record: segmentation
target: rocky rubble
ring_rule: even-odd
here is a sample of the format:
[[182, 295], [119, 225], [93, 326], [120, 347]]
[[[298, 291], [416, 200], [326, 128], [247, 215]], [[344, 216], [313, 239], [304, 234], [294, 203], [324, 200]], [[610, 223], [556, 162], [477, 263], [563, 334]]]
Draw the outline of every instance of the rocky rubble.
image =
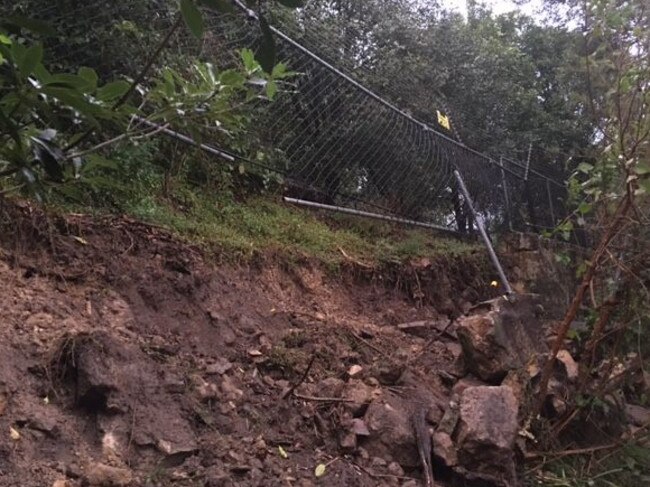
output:
[[512, 295], [481, 304], [466, 315], [458, 319], [457, 334], [462, 347], [467, 370], [488, 383], [498, 383], [511, 371], [525, 366], [532, 360], [548, 351], [544, 337], [541, 316], [544, 312], [533, 295]]
[[[62, 268], [38, 256], [14, 269], [0, 259], [0, 306], [4, 313], [0, 336], [0, 479], [0, 487], [33, 487], [292, 486], [419, 487], [423, 478], [421, 453], [432, 447], [434, 477], [439, 485], [518, 486], [517, 465], [527, 432], [525, 418], [546, 349], [543, 330], [546, 313], [533, 296], [500, 298], [472, 307], [481, 294], [461, 277], [467, 262], [462, 261], [450, 272], [448, 263], [421, 263], [428, 270], [416, 286], [435, 290], [435, 309], [422, 300], [419, 307], [392, 288], [355, 281], [331, 283], [314, 268], [287, 271], [272, 264], [241, 270], [202, 264], [197, 252], [156, 229], [115, 222], [94, 227], [77, 222], [72, 227], [84, 234], [84, 246], [67, 234], [55, 237], [66, 242], [57, 249]], [[567, 349], [559, 355], [544, 413], [559, 415], [568, 408], [580, 378], [580, 368]], [[644, 427], [649, 412], [638, 404], [624, 409], [634, 432]], [[648, 375], [642, 370], [632, 386], [647, 390]], [[615, 364], [603, 364], [601, 374], [626, 372]]]

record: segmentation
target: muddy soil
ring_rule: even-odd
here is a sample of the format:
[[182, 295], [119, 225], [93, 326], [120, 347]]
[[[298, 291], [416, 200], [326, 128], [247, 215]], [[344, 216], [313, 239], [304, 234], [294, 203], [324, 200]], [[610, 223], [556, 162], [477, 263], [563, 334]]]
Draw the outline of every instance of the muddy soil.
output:
[[[439, 422], [455, 379], [463, 375], [460, 347], [454, 335], [452, 319], [473, 303], [490, 296], [484, 255], [426, 260], [391, 269], [346, 268], [332, 276], [308, 261], [288, 265], [278, 257], [263, 256], [245, 266], [220, 264], [220, 258], [174, 238], [167, 231], [124, 218], [48, 217], [27, 205], [3, 206], [0, 258], [0, 486], [59, 487], [87, 485], [146, 486], [421, 486], [421, 472], [411, 430], [394, 426], [414, 411], [423, 414], [430, 427]], [[325, 474], [317, 478], [315, 468], [324, 464]], [[425, 320], [426, 326], [399, 326]]]

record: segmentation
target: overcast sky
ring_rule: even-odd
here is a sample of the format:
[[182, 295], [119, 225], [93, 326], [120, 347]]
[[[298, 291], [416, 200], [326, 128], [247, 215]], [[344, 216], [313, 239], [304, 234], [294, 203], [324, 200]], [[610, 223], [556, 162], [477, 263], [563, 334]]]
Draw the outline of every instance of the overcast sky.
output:
[[[519, 9], [524, 13], [531, 16], [538, 16], [544, 0], [531, 0], [526, 4], [519, 7], [511, 0], [484, 0], [484, 3], [490, 6], [495, 14], [500, 14], [509, 12], [514, 10]], [[466, 0], [440, 0], [440, 3], [444, 6], [451, 8], [465, 15], [467, 11], [466, 6]]]

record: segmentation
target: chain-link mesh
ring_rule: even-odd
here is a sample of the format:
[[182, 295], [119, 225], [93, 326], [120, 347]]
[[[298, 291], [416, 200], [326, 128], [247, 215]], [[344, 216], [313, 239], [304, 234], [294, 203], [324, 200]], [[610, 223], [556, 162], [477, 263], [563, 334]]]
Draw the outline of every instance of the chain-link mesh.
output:
[[[558, 182], [562, 175], [527, 159], [523, 162], [479, 153], [463, 145], [452, 131], [443, 133], [432, 114], [402, 111], [362, 85], [372, 68], [357, 56], [349, 57], [350, 47], [344, 40], [328, 37], [332, 26], [324, 26], [321, 32], [306, 10], [297, 15], [286, 12], [275, 17], [277, 24], [292, 37], [277, 36], [279, 58], [296, 75], [281, 83], [276, 102], [258, 102], [251, 109], [254, 115], [249, 129], [251, 137], [267, 155], [266, 167], [286, 177], [289, 195], [296, 198], [414, 220], [464, 232], [474, 227], [452, 172], [457, 168], [466, 182], [483, 222], [498, 228], [552, 227], [564, 214], [564, 186]], [[125, 78], [134, 79], [178, 18], [176, 3], [162, 0], [102, 2], [96, 1], [59, 0], [44, 10], [32, 10], [27, 0], [17, 3], [2, 1], [4, 10], [45, 20], [56, 30], [57, 36], [45, 39], [47, 67], [54, 69], [75, 71], [80, 65], [94, 68], [103, 80]], [[190, 60], [209, 61], [222, 70], [240, 63], [238, 49], [257, 46], [260, 26], [246, 12], [237, 10], [234, 15], [206, 14], [206, 36], [199, 42], [184, 27], [178, 30], [154, 64], [153, 73], [167, 66], [182, 66]], [[228, 142], [204, 140], [219, 145], [237, 158], [250, 161], [253, 155], [231, 147], [222, 147]], [[389, 84], [382, 87], [372, 87], [399, 103], [399, 88]]]

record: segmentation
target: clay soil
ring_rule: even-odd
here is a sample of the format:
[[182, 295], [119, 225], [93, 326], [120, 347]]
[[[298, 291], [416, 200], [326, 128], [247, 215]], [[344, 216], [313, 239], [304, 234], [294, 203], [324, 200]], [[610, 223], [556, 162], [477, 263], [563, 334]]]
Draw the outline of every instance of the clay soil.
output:
[[[481, 273], [485, 266], [483, 255], [421, 261], [390, 269], [367, 269], [351, 263], [333, 276], [307, 260], [289, 265], [280, 256], [264, 255], [245, 265], [219, 264], [224, 260], [178, 240], [164, 230], [121, 217], [95, 219], [80, 215], [48, 217], [28, 205], [3, 205], [0, 249], [0, 487], [105, 485], [182, 486], [385, 486], [420, 485], [422, 473], [407, 442], [396, 451], [388, 430], [365, 432], [361, 421], [370, 401], [380, 398], [405, 410], [421, 409], [431, 426], [440, 419], [455, 378], [463, 374], [459, 347], [447, 325], [468, 304], [490, 296]], [[405, 334], [397, 325], [426, 319], [437, 326]], [[325, 476], [315, 477], [316, 466], [326, 465]]]

